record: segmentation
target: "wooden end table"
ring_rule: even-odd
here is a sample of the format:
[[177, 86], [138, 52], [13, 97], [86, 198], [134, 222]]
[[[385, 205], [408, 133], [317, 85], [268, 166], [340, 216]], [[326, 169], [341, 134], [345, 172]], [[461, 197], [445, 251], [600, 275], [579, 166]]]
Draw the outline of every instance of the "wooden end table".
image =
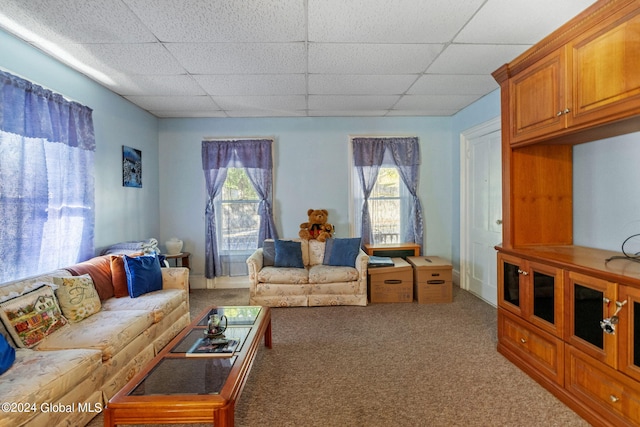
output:
[[[213, 423], [216, 427], [233, 426], [235, 403], [240, 396], [250, 371], [262, 337], [267, 348], [272, 348], [271, 321], [270, 307], [246, 306], [207, 307], [198, 317], [178, 335], [137, 375], [110, 399], [104, 411], [104, 425], [109, 427], [124, 424]], [[240, 340], [237, 348], [231, 353], [223, 354], [217, 353], [189, 355], [188, 350], [204, 335], [209, 315], [215, 311], [220, 315], [224, 314], [228, 319], [228, 327], [224, 334], [227, 338]]]

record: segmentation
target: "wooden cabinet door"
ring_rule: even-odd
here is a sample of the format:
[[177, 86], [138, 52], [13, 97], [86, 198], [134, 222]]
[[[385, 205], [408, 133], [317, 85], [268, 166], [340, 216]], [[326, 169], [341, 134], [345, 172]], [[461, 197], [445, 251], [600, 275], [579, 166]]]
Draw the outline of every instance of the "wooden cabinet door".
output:
[[619, 286], [619, 302], [626, 301], [619, 314], [618, 332], [619, 370], [640, 382], [640, 289], [628, 286]]
[[542, 59], [510, 80], [511, 105], [510, 106], [513, 126], [512, 133], [512, 143], [518, 143], [546, 135], [565, 128], [566, 120], [564, 112], [569, 104], [567, 99], [566, 70], [566, 59], [565, 48], [562, 48]]
[[581, 36], [569, 45], [568, 54], [571, 59], [573, 92], [571, 112], [568, 116], [568, 126], [574, 126], [583, 124], [591, 126], [600, 122], [609, 121], [640, 114], [640, 10], [625, 14], [619, 13], [611, 17], [603, 24]]
[[599, 361], [603, 362], [614, 368], [617, 368], [617, 339], [619, 332], [613, 334], [605, 333], [600, 323], [603, 319], [611, 317], [616, 311], [617, 284], [600, 279], [569, 271], [565, 275], [565, 341]]

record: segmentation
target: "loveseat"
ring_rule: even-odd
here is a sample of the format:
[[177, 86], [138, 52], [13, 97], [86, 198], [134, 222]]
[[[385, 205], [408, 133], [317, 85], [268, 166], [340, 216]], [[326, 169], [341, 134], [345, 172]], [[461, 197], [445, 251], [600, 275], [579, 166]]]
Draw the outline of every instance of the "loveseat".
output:
[[[123, 258], [107, 255], [36, 277], [0, 285], [0, 331], [15, 348], [16, 359], [12, 366], [0, 376], [0, 401], [3, 405], [0, 417], [0, 426], [83, 426], [99, 413], [110, 398], [189, 323], [188, 268], [162, 268], [155, 274], [161, 274], [161, 289], [145, 293], [134, 298], [128, 295], [116, 297], [118, 291], [122, 293], [122, 271], [117, 267]], [[32, 332], [16, 337], [16, 331], [25, 328], [29, 323], [46, 324], [48, 332]], [[6, 321], [31, 309], [40, 313], [26, 322], [12, 323]], [[93, 305], [68, 308], [66, 313], [62, 310], [71, 295], [71, 303], [80, 295]], [[25, 309], [15, 309], [21, 304], [33, 304]], [[91, 289], [97, 293], [100, 303], [96, 303], [96, 296]], [[124, 278], [126, 284], [128, 269]]]
[[[256, 250], [247, 260], [250, 283], [250, 304], [275, 307], [304, 306], [352, 305], [367, 306], [367, 267], [369, 257], [360, 249], [359, 239], [328, 239], [325, 243], [317, 240], [294, 239], [286, 241], [266, 240], [263, 247]], [[299, 242], [301, 263], [289, 262], [286, 258], [278, 264], [278, 250], [281, 245], [288, 245], [290, 250], [295, 250]], [[347, 250], [340, 249], [349, 246]]]

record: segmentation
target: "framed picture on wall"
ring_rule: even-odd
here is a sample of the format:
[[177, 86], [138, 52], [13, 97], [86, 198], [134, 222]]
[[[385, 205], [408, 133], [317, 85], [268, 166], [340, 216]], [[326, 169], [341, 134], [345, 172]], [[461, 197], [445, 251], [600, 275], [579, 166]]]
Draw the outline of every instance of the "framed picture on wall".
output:
[[123, 186], [128, 187], [142, 188], [142, 168], [141, 151], [137, 149], [122, 145], [122, 157], [123, 179]]

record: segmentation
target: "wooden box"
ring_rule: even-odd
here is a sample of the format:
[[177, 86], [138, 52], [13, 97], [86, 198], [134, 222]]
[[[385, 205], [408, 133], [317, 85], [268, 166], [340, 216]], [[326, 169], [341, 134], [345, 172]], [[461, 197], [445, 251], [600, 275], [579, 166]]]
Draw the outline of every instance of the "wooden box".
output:
[[452, 265], [447, 261], [440, 257], [430, 256], [422, 257], [408, 257], [407, 260], [413, 267], [414, 292], [415, 298], [420, 304], [435, 303], [449, 303], [453, 301], [452, 290]]
[[394, 262], [394, 267], [377, 267], [368, 269], [368, 295], [370, 303], [390, 303], [407, 302], [409, 303], [413, 301], [413, 273], [411, 265], [401, 258], [392, 258]]

